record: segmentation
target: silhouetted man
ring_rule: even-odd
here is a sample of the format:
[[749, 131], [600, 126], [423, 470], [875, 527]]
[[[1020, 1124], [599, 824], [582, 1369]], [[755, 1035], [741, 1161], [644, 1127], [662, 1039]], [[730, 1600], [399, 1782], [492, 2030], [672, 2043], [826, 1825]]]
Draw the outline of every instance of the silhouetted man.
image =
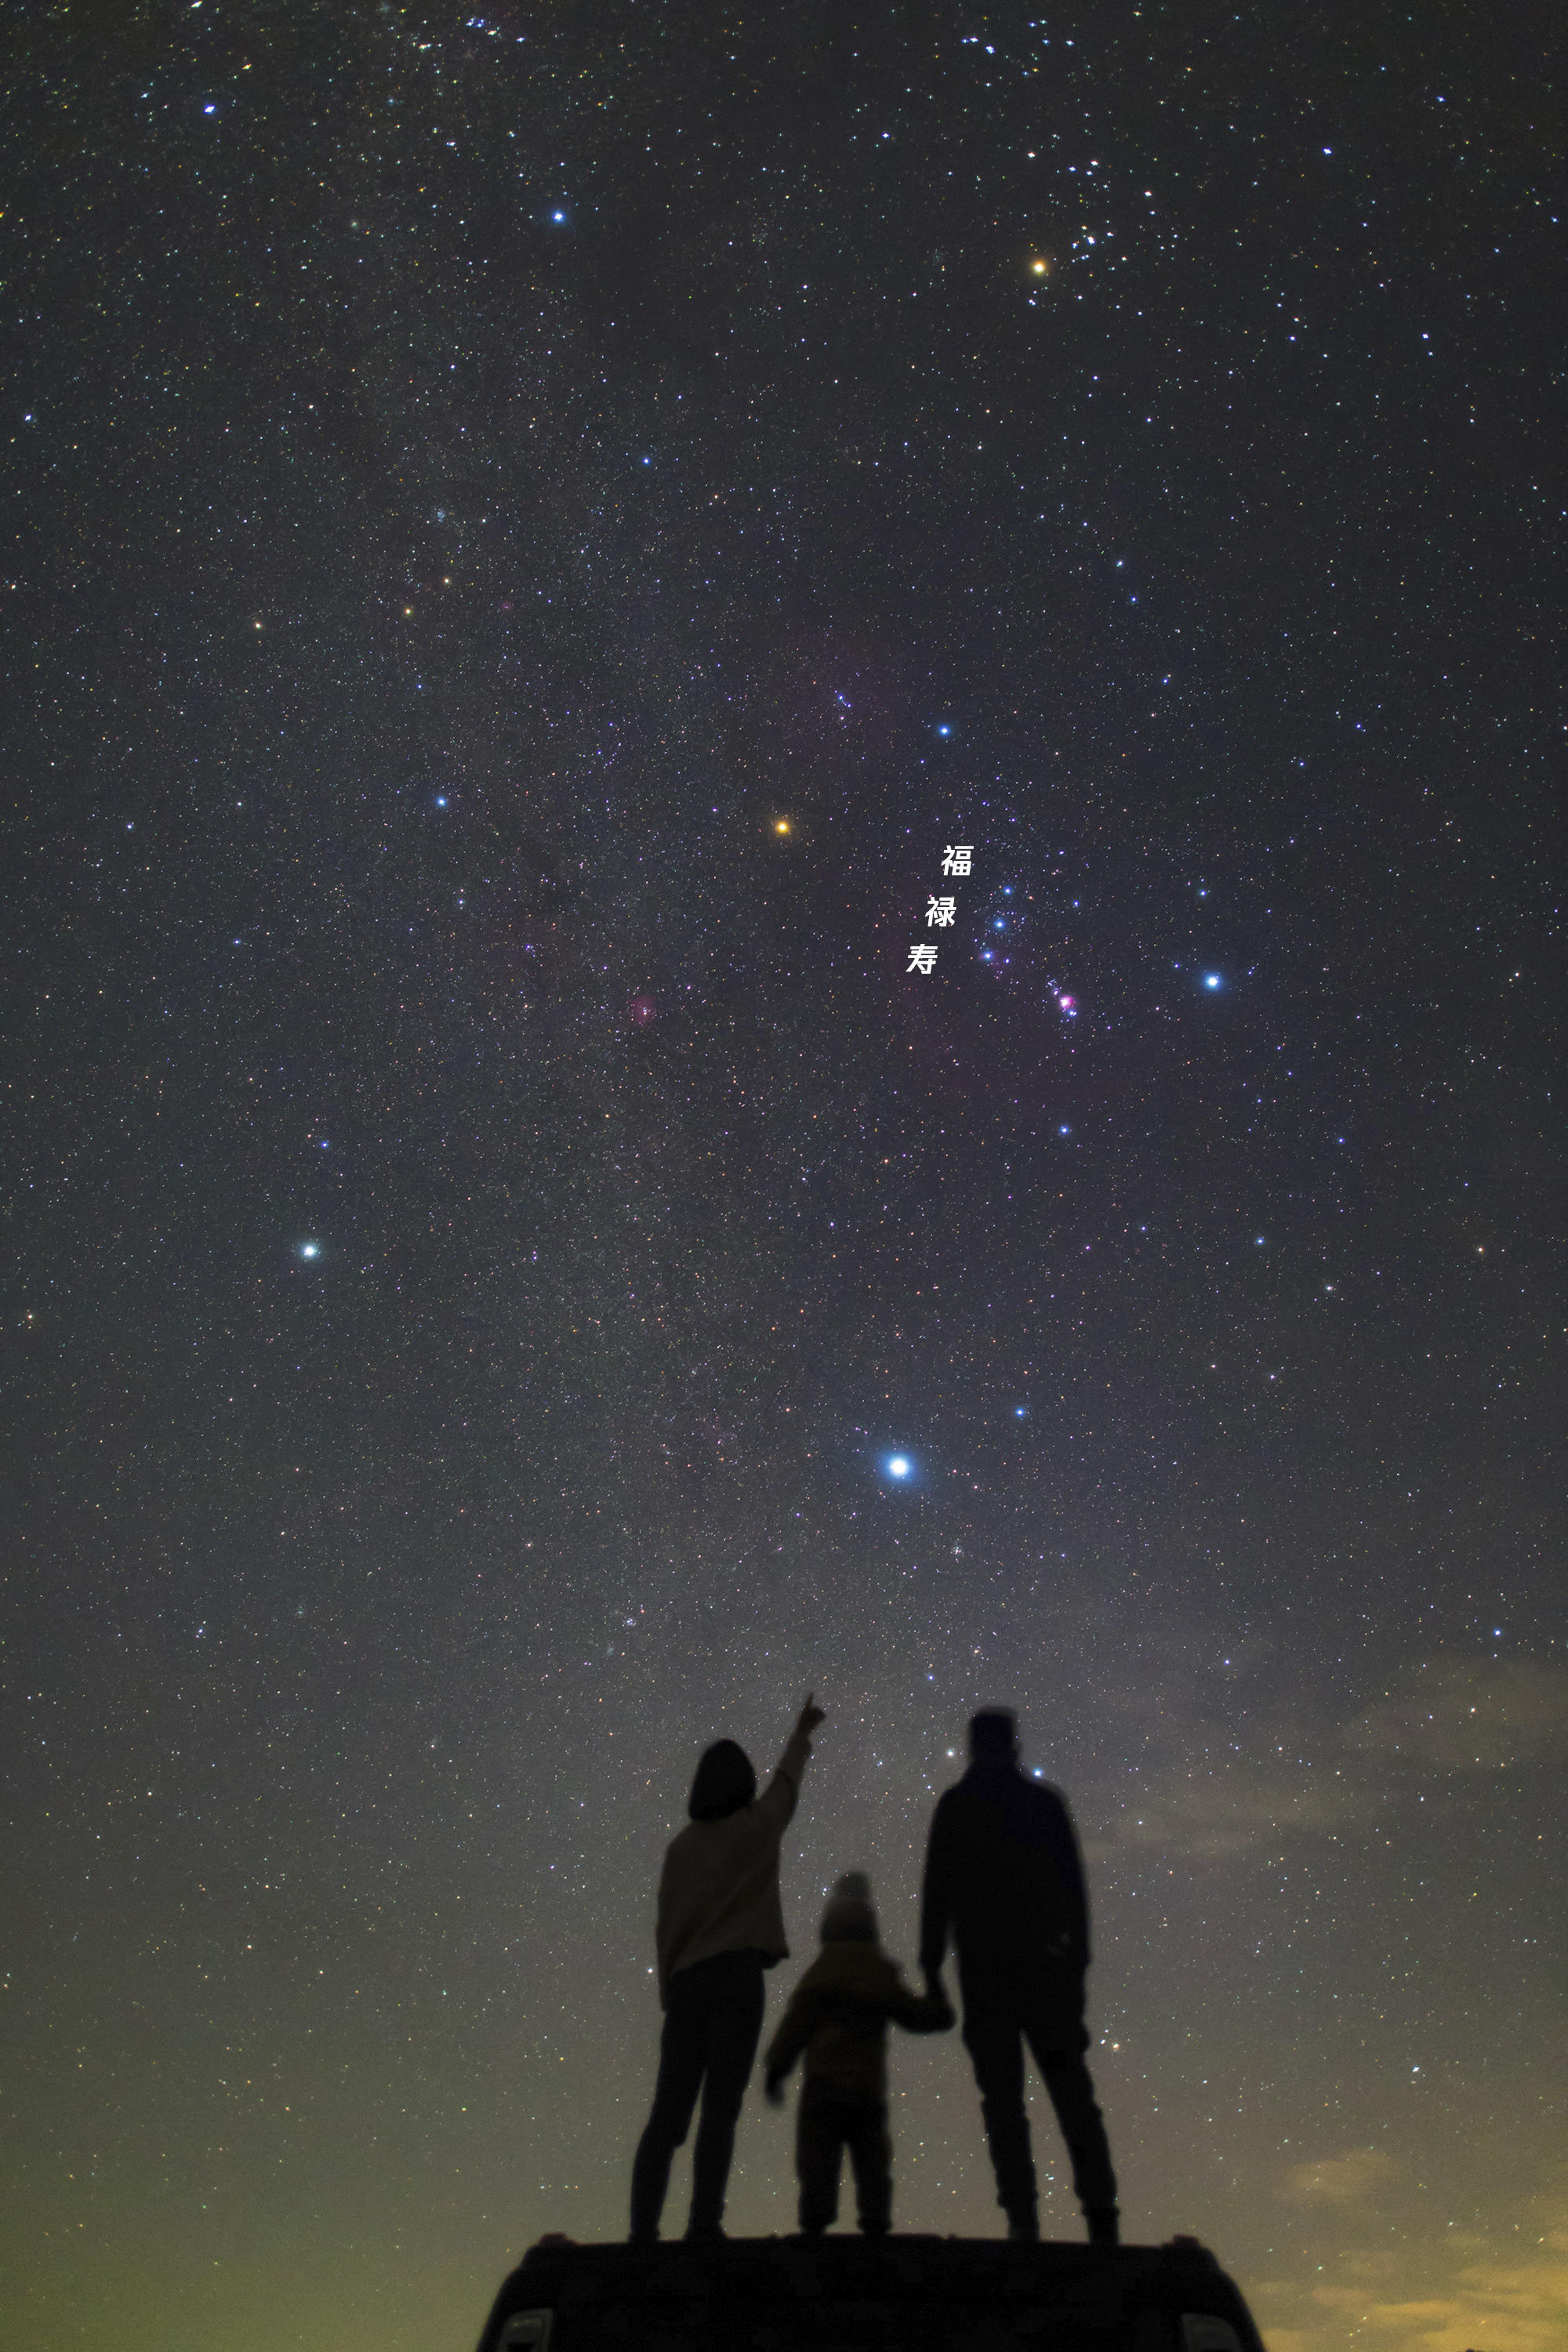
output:
[[1074, 2185], [1093, 2242], [1118, 2242], [1117, 2193], [1105, 2128], [1084, 2058], [1090, 2038], [1084, 2022], [1086, 1969], [1089, 1960], [1087, 1897], [1077, 1840], [1065, 1801], [1057, 1790], [1025, 1776], [1018, 1765], [1014, 1717], [1004, 1711], [985, 1711], [969, 1724], [971, 1768], [939, 1801], [929, 1838], [923, 1885], [921, 1962], [932, 1992], [942, 1991], [940, 1973], [951, 1933], [957, 1953], [966, 2044], [974, 2067], [998, 2194], [1013, 2240], [1038, 2238], [1037, 2180], [1024, 2103], [1024, 2043], [1026, 2040], [1049, 2094], [1072, 2160]]

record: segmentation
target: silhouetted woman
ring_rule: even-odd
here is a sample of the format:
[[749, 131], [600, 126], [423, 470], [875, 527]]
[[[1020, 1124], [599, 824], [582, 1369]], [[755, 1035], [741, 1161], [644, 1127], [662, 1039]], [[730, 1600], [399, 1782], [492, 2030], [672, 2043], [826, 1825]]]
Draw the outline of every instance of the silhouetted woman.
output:
[[658, 1891], [657, 1946], [660, 1995], [665, 2012], [658, 2081], [651, 2112], [633, 2164], [630, 2239], [647, 2243], [657, 2239], [674, 2150], [685, 2141], [700, 2089], [702, 2107], [694, 2154], [688, 2238], [720, 2237], [736, 2123], [759, 2040], [763, 2007], [763, 1970], [787, 1956], [779, 1885], [781, 1837], [795, 1811], [813, 1732], [825, 1717], [809, 1694], [775, 1773], [759, 1799], [754, 1770], [742, 1748], [728, 1738], [710, 1747], [699, 1762], [689, 1801], [689, 1823], [667, 1848]]

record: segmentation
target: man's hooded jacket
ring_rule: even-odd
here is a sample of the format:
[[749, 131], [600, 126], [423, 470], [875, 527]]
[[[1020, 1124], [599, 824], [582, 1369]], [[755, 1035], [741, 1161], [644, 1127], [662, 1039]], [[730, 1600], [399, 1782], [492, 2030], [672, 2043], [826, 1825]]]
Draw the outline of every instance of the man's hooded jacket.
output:
[[1068, 1809], [1058, 1790], [1026, 1777], [1012, 1760], [977, 1760], [939, 1801], [931, 1826], [925, 1866], [920, 1958], [923, 1969], [941, 1968], [951, 1935], [963, 1979], [1049, 1976], [1067, 1995], [1071, 1981], [1081, 2008], [1082, 1979], [1089, 1958], [1088, 1906], [1081, 1860]]

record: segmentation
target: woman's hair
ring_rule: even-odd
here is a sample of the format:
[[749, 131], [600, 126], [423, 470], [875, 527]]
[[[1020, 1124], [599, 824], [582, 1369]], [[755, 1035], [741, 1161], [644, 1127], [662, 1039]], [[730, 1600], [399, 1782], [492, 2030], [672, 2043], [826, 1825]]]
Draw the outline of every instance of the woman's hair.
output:
[[689, 1800], [689, 1813], [695, 1822], [720, 1821], [751, 1803], [756, 1792], [756, 1776], [748, 1757], [737, 1743], [726, 1738], [708, 1748], [697, 1766]]

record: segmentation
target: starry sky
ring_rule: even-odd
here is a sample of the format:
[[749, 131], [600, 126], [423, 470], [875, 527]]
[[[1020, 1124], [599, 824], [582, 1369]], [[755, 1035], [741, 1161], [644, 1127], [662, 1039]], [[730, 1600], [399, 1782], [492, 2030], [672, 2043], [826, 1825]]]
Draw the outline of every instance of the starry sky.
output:
[[[280, 1], [40, 5], [12, 17], [5, 145], [5, 2014], [0, 2334], [44, 2352], [107, 2338], [123, 2352], [460, 2352], [504, 2270], [542, 2230], [616, 2236], [657, 2052], [652, 1890], [700, 1747], [731, 1733], [769, 1768], [808, 1687], [829, 1710], [784, 1856], [788, 1990], [834, 1874], [871, 1872], [890, 1949], [910, 1961], [925, 1824], [976, 1704], [1016, 1706], [1028, 1761], [1069, 1792], [1092, 1879], [1094, 2058], [1133, 2239], [1196, 2231], [1243, 2284], [1273, 2352], [1549, 2352], [1568, 2289], [1563, 2096], [1565, 1368], [1559, 229], [1546, 13], [1357, 5], [995, 7], [497, 0], [496, 13]], [[893, 2053], [899, 2223], [998, 2231], [968, 2065], [952, 2037]], [[752, 2100], [742, 2120], [730, 2227], [792, 2228], [791, 2124]], [[1047, 2231], [1080, 2232], [1053, 2126], [1036, 2111]]]

